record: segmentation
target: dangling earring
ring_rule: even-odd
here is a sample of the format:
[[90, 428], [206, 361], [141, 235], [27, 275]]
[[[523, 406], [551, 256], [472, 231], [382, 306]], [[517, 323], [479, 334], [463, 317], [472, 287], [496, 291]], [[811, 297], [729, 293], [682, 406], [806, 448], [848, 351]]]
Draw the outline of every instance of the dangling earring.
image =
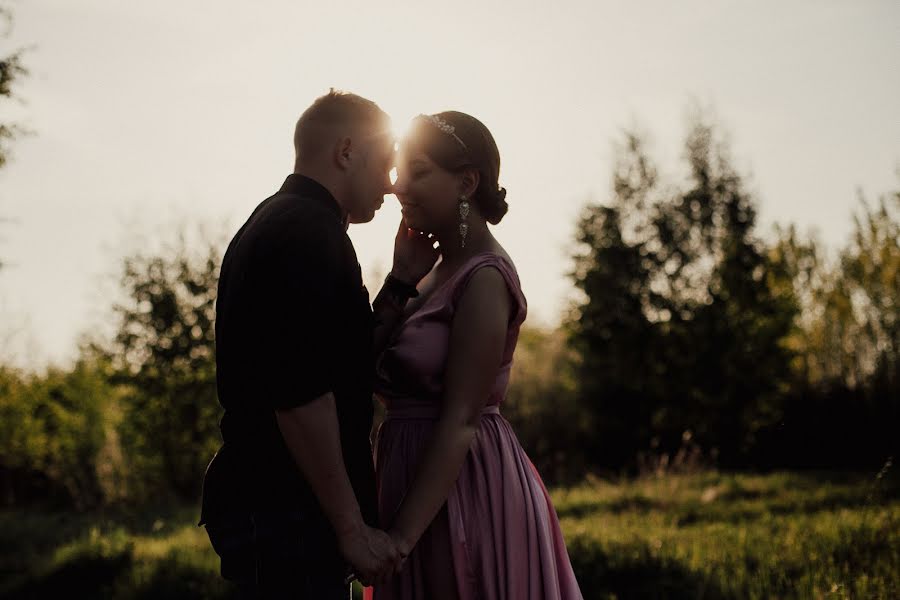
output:
[[464, 248], [469, 227], [466, 221], [469, 214], [470, 208], [469, 204], [467, 200], [467, 196], [463, 195], [460, 198], [459, 210], [460, 220], [459, 231], [461, 239], [461, 246]]

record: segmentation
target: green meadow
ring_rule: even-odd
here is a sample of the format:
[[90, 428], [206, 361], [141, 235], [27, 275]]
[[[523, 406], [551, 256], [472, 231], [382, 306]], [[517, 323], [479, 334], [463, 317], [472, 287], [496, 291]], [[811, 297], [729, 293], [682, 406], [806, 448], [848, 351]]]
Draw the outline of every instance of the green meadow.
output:
[[[895, 478], [847, 473], [808, 473], [788, 472], [760, 475], [709, 472], [689, 475], [670, 475], [617, 482], [590, 479], [577, 486], [553, 490], [553, 496], [579, 582], [586, 598], [900, 598], [900, 485]], [[232, 598], [234, 592], [217, 576], [218, 563], [202, 528], [197, 528], [195, 507], [169, 507], [132, 513], [124, 510], [89, 513], [10, 511], [0, 513], [0, 598]]]

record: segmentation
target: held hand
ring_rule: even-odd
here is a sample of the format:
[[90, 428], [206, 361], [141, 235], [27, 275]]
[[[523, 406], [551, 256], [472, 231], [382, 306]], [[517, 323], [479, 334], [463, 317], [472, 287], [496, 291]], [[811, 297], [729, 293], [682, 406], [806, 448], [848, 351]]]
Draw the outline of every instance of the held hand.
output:
[[367, 586], [376, 583], [382, 583], [387, 582], [398, 567], [400, 556], [392, 539], [383, 531], [371, 528], [364, 524], [357, 528], [338, 536], [339, 548], [343, 556], [353, 568], [360, 582]]
[[394, 543], [399, 555], [400, 559], [397, 564], [395, 573], [399, 573], [403, 568], [413, 546], [395, 529], [390, 529], [388, 533]]
[[391, 271], [393, 276], [414, 286], [431, 270], [440, 254], [439, 250], [434, 247], [436, 241], [434, 237], [408, 228], [402, 218], [395, 239], [393, 267]]

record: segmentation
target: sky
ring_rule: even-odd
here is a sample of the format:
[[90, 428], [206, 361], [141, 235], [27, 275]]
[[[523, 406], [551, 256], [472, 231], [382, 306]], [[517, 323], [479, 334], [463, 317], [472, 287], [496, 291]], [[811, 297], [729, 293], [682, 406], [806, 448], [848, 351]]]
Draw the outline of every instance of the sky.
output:
[[[645, 132], [664, 176], [677, 178], [687, 110], [693, 100], [712, 107], [730, 139], [733, 157], [758, 201], [761, 236], [776, 224], [794, 223], [836, 249], [846, 241], [860, 188], [870, 200], [897, 187], [900, 143], [900, 3], [889, 1], [774, 1], [398, 2], [208, 1], [12, 0], [13, 29], [0, 43], [0, 57], [23, 45], [30, 74], [16, 89], [19, 101], [0, 103], [0, 122], [16, 121], [33, 131], [14, 143], [12, 161], [0, 171], [0, 283], [0, 359], [31, 366], [71, 361], [80, 335], [111, 328], [116, 272], [125, 253], [164, 241], [180, 223], [201, 223], [230, 236], [259, 202], [276, 191], [293, 166], [292, 131], [297, 117], [315, 98], [335, 86], [378, 101], [400, 129], [416, 114], [458, 109], [476, 116], [490, 128], [501, 151], [500, 183], [508, 189], [509, 214], [493, 231], [515, 260], [529, 304], [529, 325], [555, 325], [573, 292], [568, 273], [576, 217], [586, 202], [608, 199], [615, 141], [633, 125]], [[393, 235], [401, 215], [391, 196], [372, 223], [349, 229], [370, 290], [390, 267]]]

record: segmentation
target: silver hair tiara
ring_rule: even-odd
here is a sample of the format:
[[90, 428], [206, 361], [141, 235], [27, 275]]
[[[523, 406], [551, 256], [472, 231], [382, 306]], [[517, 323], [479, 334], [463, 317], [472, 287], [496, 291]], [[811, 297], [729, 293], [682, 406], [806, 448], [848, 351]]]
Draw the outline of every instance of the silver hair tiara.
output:
[[429, 115], [423, 114], [419, 116], [426, 119], [441, 131], [451, 136], [465, 149], [467, 149], [466, 144], [455, 133], [455, 127], [437, 115]]

